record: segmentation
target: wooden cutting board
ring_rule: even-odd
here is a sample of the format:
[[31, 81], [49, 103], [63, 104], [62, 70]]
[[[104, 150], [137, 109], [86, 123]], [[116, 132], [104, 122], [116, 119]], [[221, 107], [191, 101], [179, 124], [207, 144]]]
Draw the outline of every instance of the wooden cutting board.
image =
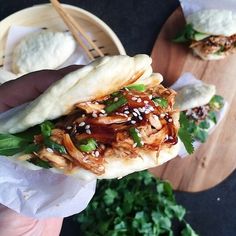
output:
[[182, 159], [178, 157], [159, 167], [151, 169], [154, 174], [160, 178], [169, 180], [175, 189], [183, 191], [194, 192], [208, 189], [216, 185], [221, 182], [232, 173], [236, 166], [236, 55], [232, 55], [222, 60], [216, 61], [203, 61], [192, 55], [190, 50], [184, 45], [172, 43], [171, 40], [179, 30], [183, 28], [185, 21], [181, 8], [178, 8], [169, 18], [164, 25], [155, 43], [151, 56], [153, 60], [153, 68], [155, 72], [160, 72], [164, 77], [164, 83], [167, 87], [174, 83], [181, 74], [185, 72], [191, 72], [197, 78], [205, 82], [215, 84], [218, 94], [222, 95], [229, 103], [229, 108], [227, 113], [217, 128], [210, 136], [206, 143], [203, 144], [194, 154]]

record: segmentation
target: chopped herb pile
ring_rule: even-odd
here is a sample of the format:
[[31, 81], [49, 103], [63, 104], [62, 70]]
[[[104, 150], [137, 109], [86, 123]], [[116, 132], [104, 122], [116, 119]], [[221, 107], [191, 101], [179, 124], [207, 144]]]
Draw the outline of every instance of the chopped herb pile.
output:
[[86, 236], [136, 236], [140, 235], [145, 236], [173, 235], [172, 224], [173, 220], [181, 222], [184, 226], [181, 235], [184, 236], [197, 236], [197, 235], [188, 223], [184, 219], [186, 211], [182, 206], [177, 204], [173, 192], [171, 185], [167, 182], [161, 181], [156, 179], [147, 171], [140, 172], [130, 175], [120, 180], [103, 180], [98, 182], [96, 194], [85, 211], [75, 216], [75, 220], [81, 224], [82, 234]]

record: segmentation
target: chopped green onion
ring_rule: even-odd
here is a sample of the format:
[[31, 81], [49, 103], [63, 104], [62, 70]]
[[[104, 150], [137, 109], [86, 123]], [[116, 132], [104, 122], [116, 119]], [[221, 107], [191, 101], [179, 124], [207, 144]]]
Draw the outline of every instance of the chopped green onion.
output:
[[44, 137], [50, 137], [51, 135], [51, 131], [54, 127], [54, 124], [53, 123], [49, 121], [44, 121], [46, 122], [43, 122], [40, 126], [42, 134]]
[[83, 144], [79, 145], [79, 149], [84, 152], [92, 152], [90, 151], [96, 150], [97, 146], [97, 142], [93, 139], [91, 138], [86, 140], [86, 144]]
[[134, 141], [135, 145], [136, 143], [138, 147], [139, 147], [143, 146], [140, 135], [139, 131], [134, 127], [131, 127], [129, 130], [129, 132]]
[[126, 88], [130, 90], [134, 90], [138, 91], [143, 92], [146, 90], [146, 86], [143, 84], [133, 84], [135, 85], [130, 85], [126, 87]]
[[67, 153], [65, 147], [55, 142], [48, 138], [45, 138], [44, 141], [44, 145], [45, 143], [46, 147], [50, 148], [62, 154], [66, 154]]
[[193, 25], [191, 24], [187, 24], [182, 31], [178, 34], [176, 36], [172, 41], [178, 43], [182, 43], [187, 42], [191, 40], [194, 40], [199, 41], [208, 37], [209, 37], [209, 35], [204, 33], [199, 32], [193, 29]]
[[154, 103], [158, 106], [161, 106], [163, 108], [167, 108], [168, 106], [168, 101], [164, 98], [157, 97], [152, 99]]
[[195, 32], [192, 38], [197, 41], [199, 41], [208, 37], [209, 37], [209, 35], [204, 33], [202, 33], [195, 31]]
[[30, 144], [24, 149], [24, 153], [27, 154], [29, 154], [34, 152], [38, 152], [40, 148], [41, 147], [37, 144]]
[[105, 109], [106, 113], [110, 113], [116, 110], [127, 103], [127, 99], [123, 96], [122, 96], [118, 98], [118, 101], [114, 102], [113, 103], [106, 106]]
[[36, 158], [38, 159], [28, 160], [31, 164], [32, 163], [37, 166], [47, 169], [52, 168], [52, 166], [47, 162], [43, 160]]

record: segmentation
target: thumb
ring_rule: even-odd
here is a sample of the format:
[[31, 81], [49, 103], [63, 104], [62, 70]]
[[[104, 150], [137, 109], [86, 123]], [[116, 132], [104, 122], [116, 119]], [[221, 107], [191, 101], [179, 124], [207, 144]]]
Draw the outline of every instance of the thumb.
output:
[[0, 113], [14, 107], [33, 100], [46, 90], [52, 83], [63, 78], [67, 74], [73, 71], [82, 67], [84, 67], [80, 65], [71, 65], [73, 66], [66, 67], [59, 70], [45, 70], [34, 72], [24, 75], [18, 79], [7, 82], [0, 86]]

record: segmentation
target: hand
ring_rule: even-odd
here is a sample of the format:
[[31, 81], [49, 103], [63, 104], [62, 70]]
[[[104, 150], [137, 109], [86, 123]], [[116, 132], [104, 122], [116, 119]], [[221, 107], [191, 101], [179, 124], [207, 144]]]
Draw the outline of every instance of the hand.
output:
[[[41, 94], [45, 90], [54, 82], [60, 79], [67, 74], [81, 67], [74, 65], [58, 70], [44, 70], [32, 73], [25, 75], [18, 79], [7, 82], [0, 86], [0, 112], [3, 112], [9, 109], [32, 100]], [[41, 220], [34, 219], [27, 217], [23, 216], [4, 206], [0, 204], [0, 229], [1, 235], [14, 236], [18, 235], [41, 236], [54, 236], [59, 235], [61, 229], [63, 218], [53, 218]]]
[[44, 70], [30, 73], [21, 77], [16, 80], [12, 80], [7, 82], [0, 86], [0, 112], [2, 112], [19, 105], [30, 101], [37, 97], [48, 88], [51, 84], [57, 80], [61, 79], [63, 77], [67, 74], [83, 66], [73, 65], [59, 70]]

